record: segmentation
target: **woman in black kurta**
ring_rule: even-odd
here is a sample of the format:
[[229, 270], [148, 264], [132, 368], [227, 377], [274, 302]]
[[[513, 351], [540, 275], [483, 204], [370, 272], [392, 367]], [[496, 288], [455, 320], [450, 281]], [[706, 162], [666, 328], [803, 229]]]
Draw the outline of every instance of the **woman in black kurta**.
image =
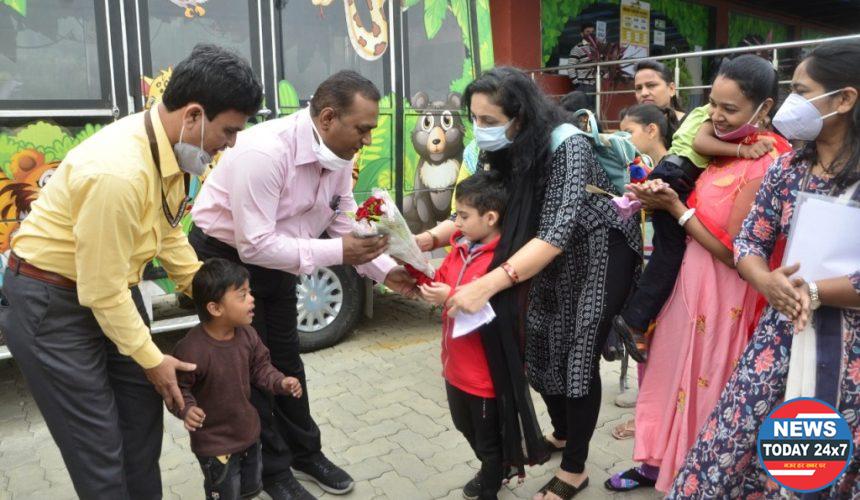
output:
[[[555, 436], [567, 442], [562, 470], [539, 493], [547, 499], [570, 498], [587, 485], [584, 463], [599, 408], [600, 388], [596, 368], [599, 354], [608, 329], [608, 319], [619, 311], [638, 266], [639, 234], [635, 222], [623, 223], [604, 196], [585, 193], [585, 183], [611, 190], [611, 185], [596, 161], [589, 140], [571, 136], [554, 151], [550, 148], [552, 130], [565, 120], [556, 106], [548, 102], [531, 79], [516, 68], [495, 68], [469, 84], [463, 98], [471, 114], [483, 160], [504, 175], [511, 193], [495, 258], [486, 275], [459, 288], [449, 300], [449, 316], [461, 311], [475, 312], [490, 301], [498, 317], [481, 331], [502, 417], [503, 438], [509, 459], [518, 456], [527, 463], [543, 458], [534, 445], [534, 417], [527, 391], [521, 386], [523, 361], [519, 352], [525, 333], [531, 383], [546, 393], [555, 429]], [[447, 238], [453, 230], [453, 223], [446, 222], [417, 237], [424, 250]], [[502, 137], [484, 132], [503, 128]], [[528, 452], [523, 458], [520, 430]], [[528, 298], [533, 304], [526, 322]], [[547, 324], [547, 332], [534, 333]]]

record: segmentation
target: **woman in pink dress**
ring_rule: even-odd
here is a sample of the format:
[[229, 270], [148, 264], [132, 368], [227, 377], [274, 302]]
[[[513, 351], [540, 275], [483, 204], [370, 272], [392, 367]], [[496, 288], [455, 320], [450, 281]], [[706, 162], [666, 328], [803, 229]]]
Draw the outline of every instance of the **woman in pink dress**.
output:
[[690, 236], [679, 275], [671, 296], [658, 317], [636, 409], [636, 426], [634, 456], [642, 465], [611, 477], [605, 484], [610, 490], [627, 491], [644, 486], [654, 486], [661, 491], [668, 490], [702, 424], [713, 408], [747, 342], [755, 321], [758, 295], [735, 271], [732, 259], [732, 240], [750, 209], [763, 175], [776, 156], [791, 149], [784, 139], [760, 128], [775, 103], [777, 76], [770, 64], [755, 56], [742, 56], [723, 64], [710, 94], [711, 116], [716, 135], [723, 140], [748, 144], [769, 136], [775, 141], [772, 153], [754, 160], [731, 157], [714, 158], [696, 182], [695, 195], [688, 200], [689, 208], [679, 201], [676, 193], [659, 181], [630, 187], [646, 207], [665, 210], [674, 215]]

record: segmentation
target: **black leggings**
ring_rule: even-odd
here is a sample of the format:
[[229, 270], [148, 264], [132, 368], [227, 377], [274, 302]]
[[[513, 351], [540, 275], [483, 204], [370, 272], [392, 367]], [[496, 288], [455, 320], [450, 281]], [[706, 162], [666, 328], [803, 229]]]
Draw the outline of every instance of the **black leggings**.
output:
[[610, 234], [610, 241], [603, 312], [597, 330], [597, 339], [591, 363], [591, 376], [587, 394], [581, 397], [571, 398], [564, 395], [553, 395], [541, 394], [546, 404], [554, 431], [553, 435], [557, 440], [567, 440], [561, 463], [561, 470], [573, 473], [584, 473], [589, 447], [589, 443], [595, 429], [600, 408], [602, 389], [599, 370], [600, 354], [607, 339], [613, 317], [621, 310], [633, 284], [634, 271], [641, 257], [628, 246], [620, 232], [612, 230]]

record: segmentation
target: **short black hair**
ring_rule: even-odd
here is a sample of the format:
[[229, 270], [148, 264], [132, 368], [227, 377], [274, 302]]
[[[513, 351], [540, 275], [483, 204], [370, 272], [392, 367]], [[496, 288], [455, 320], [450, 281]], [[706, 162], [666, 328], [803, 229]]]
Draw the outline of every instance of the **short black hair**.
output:
[[192, 287], [193, 301], [200, 321], [205, 323], [212, 319], [206, 306], [211, 302], [220, 302], [230, 288], [240, 289], [249, 279], [249, 272], [244, 266], [222, 258], [210, 258], [204, 262], [193, 278]]
[[493, 170], [488, 171], [480, 170], [459, 183], [456, 188], [455, 197], [456, 201], [475, 208], [481, 216], [490, 211], [498, 211], [501, 223], [507, 204], [508, 192], [501, 173]]
[[330, 107], [338, 113], [346, 113], [352, 105], [356, 94], [360, 94], [365, 98], [379, 103], [381, 96], [380, 92], [373, 82], [353, 70], [341, 70], [329, 77], [318, 86], [310, 101], [311, 115], [315, 117], [326, 107]]
[[199, 103], [204, 109], [207, 119], [212, 120], [223, 111], [234, 110], [249, 116], [256, 114], [262, 104], [263, 93], [261, 85], [248, 62], [233, 52], [212, 44], [197, 44], [189, 56], [175, 67], [161, 99], [169, 112], [179, 109], [191, 102]]
[[584, 32], [587, 28], [592, 28], [592, 29], [596, 28], [596, 26], [594, 22], [590, 21], [586, 21], [581, 24], [580, 33]]

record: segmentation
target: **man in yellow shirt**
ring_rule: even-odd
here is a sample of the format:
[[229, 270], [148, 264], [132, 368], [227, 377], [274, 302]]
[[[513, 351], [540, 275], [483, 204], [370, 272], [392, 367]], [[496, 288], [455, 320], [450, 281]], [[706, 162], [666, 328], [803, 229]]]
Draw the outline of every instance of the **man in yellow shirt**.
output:
[[0, 309], [0, 325], [59, 449], [80, 498], [160, 498], [162, 494], [158, 462], [162, 443], [163, 401], [171, 408], [184, 406], [176, 381], [176, 370], [194, 371], [195, 366], [161, 353], [152, 340], [138, 284], [146, 263], [157, 257], [180, 291], [188, 291], [199, 261], [178, 224], [186, 208], [189, 176], [200, 175], [215, 153], [234, 144], [237, 134], [262, 103], [262, 88], [246, 60], [213, 45], [198, 45], [189, 57], [177, 65], [160, 104], [149, 111], [132, 115], [109, 125], [68, 153], [12, 240], [12, 254], [4, 278], [6, 303]]

